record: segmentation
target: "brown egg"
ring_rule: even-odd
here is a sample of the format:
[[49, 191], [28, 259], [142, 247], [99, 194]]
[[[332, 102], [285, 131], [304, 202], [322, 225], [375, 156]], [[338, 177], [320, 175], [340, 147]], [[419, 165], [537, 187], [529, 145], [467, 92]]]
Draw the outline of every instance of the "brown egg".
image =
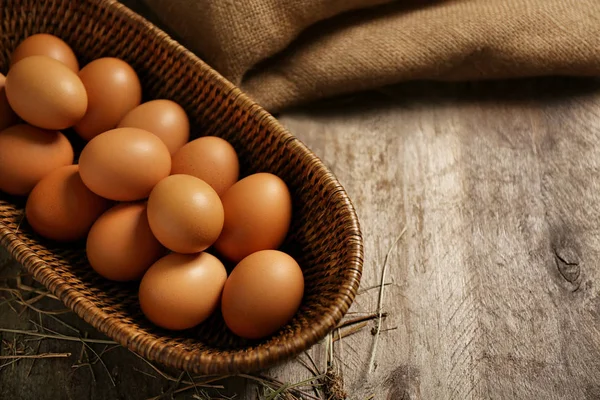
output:
[[24, 124], [19, 124], [8, 128], [0, 132], [0, 190], [13, 195], [27, 195], [39, 181], [56, 169], [73, 163], [74, 155], [73, 149], [69, 141], [62, 133], [54, 131], [47, 131]]
[[120, 59], [107, 57], [95, 60], [88, 64], [80, 71], [79, 75], [87, 92], [89, 103], [86, 115], [76, 124], [75, 129], [82, 138], [90, 140], [99, 134], [109, 130], [115, 128], [126, 114], [140, 104], [142, 93], [141, 85], [138, 76], [131, 66]]
[[173, 154], [189, 141], [190, 131], [190, 127], [188, 118], [183, 108], [173, 101], [167, 100], [154, 100], [142, 104], [130, 111], [121, 121], [117, 127], [133, 127], [146, 130], [158, 136], [167, 146], [171, 154]]
[[148, 225], [146, 203], [122, 203], [108, 210], [94, 223], [88, 235], [86, 249], [89, 263], [96, 272], [105, 278], [116, 281], [128, 281], [141, 279], [146, 270], [157, 260], [164, 255], [166, 251], [153, 235]]
[[291, 223], [292, 207], [291, 195], [285, 183], [278, 176], [268, 173], [258, 173], [247, 177], [234, 184], [222, 197], [225, 219], [222, 232], [214, 245], [220, 254], [234, 262], [238, 262], [248, 255], [260, 250], [275, 249], [282, 245]]
[[30, 124], [44, 129], [59, 130], [69, 128], [78, 122], [85, 114], [88, 103], [88, 99], [85, 88], [76, 73], [57, 60], [43, 56], [30, 56], [18, 62], [10, 69], [6, 79], [6, 94], [10, 105], [17, 115]]
[[300, 306], [304, 291], [304, 280], [302, 271], [296, 261], [288, 255], [282, 252], [274, 250], [264, 250], [252, 254], [242, 260], [234, 269], [227, 280], [222, 294], [221, 307], [222, 313], [226, 323], [230, 330], [239, 336], [250, 339], [260, 339], [272, 334], [290, 321]]
[[159, 182], [152, 191], [148, 200], [148, 215], [150, 226], [154, 234], [163, 245], [173, 251], [180, 253], [195, 253], [205, 250], [213, 244], [221, 232], [224, 218], [223, 207], [217, 193], [205, 182], [197, 178], [187, 175], [172, 175]]
[[5, 87], [5, 76], [0, 73], [0, 131], [4, 130], [10, 126], [17, 124], [19, 121], [17, 116], [12, 109], [9, 104], [6, 96]]
[[80, 172], [81, 177], [86, 186], [95, 193], [108, 199], [120, 201], [133, 201], [147, 198], [153, 187], [162, 179], [169, 175], [171, 164], [170, 154], [165, 144], [156, 136], [146, 131], [135, 128], [118, 128], [104, 133], [91, 140], [84, 148], [79, 158]]
[[64, 64], [75, 73], [79, 73], [79, 63], [72, 49], [61, 39], [53, 35], [41, 33], [30, 36], [20, 43], [11, 56], [11, 65], [15, 64], [19, 61], [30, 56], [46, 56], [54, 59]]
[[172, 253], [157, 261], [144, 275], [139, 288], [139, 300], [142, 311], [151, 322], [163, 328], [173, 330], [181, 330], [191, 328], [206, 320], [218, 306], [223, 286], [227, 278], [227, 272], [222, 263], [215, 257], [207, 253], [202, 253], [190, 255]]
[[213, 187], [220, 197], [238, 180], [239, 174], [239, 163], [237, 155], [233, 147], [226, 140], [212, 136], [207, 136], [192, 141], [184, 146], [173, 156], [171, 174], [185, 174], [194, 176], [203, 180]]
[[31, 227], [39, 234], [49, 239], [60, 241], [75, 241], [85, 237], [96, 220], [109, 206], [109, 201], [96, 195], [85, 186], [80, 178], [77, 165], [70, 165], [56, 169], [40, 181], [34, 188], [28, 198], [26, 206], [26, 217]]

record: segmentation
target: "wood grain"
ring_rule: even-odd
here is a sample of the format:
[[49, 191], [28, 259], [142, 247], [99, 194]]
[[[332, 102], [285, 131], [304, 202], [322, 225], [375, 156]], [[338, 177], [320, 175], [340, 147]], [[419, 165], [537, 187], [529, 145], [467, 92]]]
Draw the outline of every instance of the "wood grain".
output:
[[[457, 85], [406, 85], [384, 94], [359, 97], [353, 104], [281, 117], [284, 123], [319, 153], [344, 184], [356, 204], [363, 226], [368, 257], [362, 287], [378, 284], [386, 250], [405, 225], [408, 229], [391, 262], [390, 287], [385, 289], [389, 316], [385, 326], [399, 328], [385, 333], [377, 370], [370, 376], [364, 376], [372, 339], [366, 330], [346, 340], [343, 366], [352, 398], [363, 399], [372, 393], [387, 399], [596, 398], [600, 396], [600, 335], [598, 331], [598, 250], [600, 130], [600, 86], [596, 81], [543, 80]], [[353, 311], [367, 311], [376, 308], [376, 290], [360, 296]]]
[[[282, 122], [321, 157], [345, 186], [356, 206], [365, 236], [366, 260], [361, 292], [348, 318], [376, 311], [379, 284], [384, 257], [403, 228], [407, 231], [391, 254], [383, 307], [388, 314], [383, 323], [374, 373], [366, 373], [373, 342], [372, 321], [361, 331], [335, 343], [335, 356], [351, 399], [460, 399], [600, 399], [600, 262], [600, 82], [565, 78], [469, 84], [414, 83], [319, 104], [279, 116]], [[82, 344], [44, 340], [37, 350], [41, 353], [73, 353], [66, 359], [23, 360], [0, 370], [0, 398], [31, 399], [147, 399], [174, 390], [175, 384], [136, 371], [157, 375], [145, 363], [121, 348], [105, 354], [106, 371], [101, 365], [74, 369]], [[31, 329], [35, 313], [16, 314], [5, 305], [0, 306], [0, 328]], [[267, 372], [281, 380], [295, 382], [309, 377], [308, 371], [296, 360]], [[244, 399], [256, 399], [254, 386], [241, 379], [228, 380], [222, 394]], [[19, 267], [0, 249], [0, 277], [14, 274]], [[60, 317], [92, 337], [102, 337], [72, 314]], [[320, 367], [326, 363], [325, 347], [322, 343], [309, 350]], [[64, 326], [44, 316], [44, 326], [64, 333]], [[190, 400], [194, 390], [173, 397]], [[10, 343], [14, 336], [3, 333], [0, 338]], [[39, 307], [57, 306], [46, 299]], [[9, 355], [6, 345], [0, 348], [0, 355]]]

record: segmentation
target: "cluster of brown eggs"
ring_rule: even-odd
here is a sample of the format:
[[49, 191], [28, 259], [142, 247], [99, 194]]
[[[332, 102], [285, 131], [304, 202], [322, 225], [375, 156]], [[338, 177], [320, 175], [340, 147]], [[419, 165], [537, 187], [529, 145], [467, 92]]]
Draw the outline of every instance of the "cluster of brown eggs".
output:
[[[178, 330], [191, 328], [205, 321], [219, 307], [228, 327], [239, 336], [254, 339], [271, 335], [291, 319], [300, 305], [304, 290], [303, 274], [295, 259], [277, 249], [286, 237], [292, 218], [292, 199], [287, 186], [278, 176], [268, 173], [256, 173], [239, 180], [239, 160], [233, 145], [220, 138], [207, 136], [190, 141], [190, 124], [185, 110], [172, 100], [158, 99], [142, 103], [142, 85], [134, 69], [122, 59], [107, 57], [95, 59], [81, 69], [73, 50], [60, 38], [45, 33], [26, 38], [14, 51], [7, 77], [0, 75], [0, 191], [13, 195], [27, 197], [25, 212], [29, 226], [42, 237], [61, 242], [86, 241], [86, 253], [90, 266], [104, 278], [116, 281], [140, 281], [138, 297], [142, 311], [151, 322], [165, 329]], [[85, 143], [76, 165], [72, 142], [61, 132], [71, 128]], [[221, 259], [236, 264], [229, 276]]]

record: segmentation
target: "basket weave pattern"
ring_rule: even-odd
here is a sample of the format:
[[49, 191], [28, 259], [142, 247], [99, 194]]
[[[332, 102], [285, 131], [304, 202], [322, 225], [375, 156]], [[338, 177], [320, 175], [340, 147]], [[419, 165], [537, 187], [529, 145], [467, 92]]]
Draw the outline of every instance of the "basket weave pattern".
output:
[[363, 245], [357, 217], [344, 189], [321, 161], [271, 116], [208, 66], [157, 28], [122, 5], [113, 0], [0, 0], [0, 72], [7, 73], [11, 51], [29, 35], [42, 32], [54, 34], [65, 40], [75, 51], [82, 66], [95, 58], [110, 56], [122, 58], [135, 68], [143, 84], [144, 101], [155, 98], [171, 99], [184, 107], [192, 122], [192, 136], [215, 135], [226, 139], [235, 147], [240, 157], [242, 176], [261, 171], [275, 173], [288, 184], [294, 200], [294, 214], [291, 231], [283, 247], [300, 263], [305, 275], [306, 289], [302, 305], [295, 318], [276, 335], [261, 341], [245, 341], [227, 331], [221, 316], [217, 314], [196, 328], [181, 332], [170, 332], [157, 328], [143, 317], [137, 299], [137, 284], [110, 282], [97, 275], [89, 266], [85, 257], [84, 244], [60, 245], [41, 239], [32, 232], [24, 219], [23, 200], [11, 198], [0, 193], [0, 243], [38, 280], [82, 318], [101, 332], [144, 357], [169, 366], [201, 374], [225, 374], [257, 370], [285, 361], [322, 339], [341, 319], [353, 301], [359, 285], [363, 259]]

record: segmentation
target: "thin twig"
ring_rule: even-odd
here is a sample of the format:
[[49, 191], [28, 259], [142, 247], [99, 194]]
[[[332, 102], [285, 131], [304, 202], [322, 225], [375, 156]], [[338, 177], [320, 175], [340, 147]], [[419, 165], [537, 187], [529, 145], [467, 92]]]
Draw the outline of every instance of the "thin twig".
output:
[[77, 362], [78, 364], [82, 364], [83, 362], [83, 358], [85, 353], [85, 349], [86, 349], [84, 344], [82, 342], [80, 353]]
[[15, 308], [13, 305], [13, 303], [15, 299], [13, 297], [11, 300], [6, 303], [13, 312], [19, 315], [19, 313]]
[[305, 351], [305, 353], [307, 357], [311, 363], [317, 373], [318, 374], [322, 374], [322, 373], [317, 366], [313, 358], [308, 351]]
[[171, 376], [162, 371], [149, 361], [146, 359], [140, 356], [139, 354], [132, 352], [134, 355], [143, 361], [162, 377], [168, 381], [173, 382], [180, 382], [188, 385], [192, 385], [194, 383], [190, 381], [179, 381], [178, 379]]
[[[41, 323], [39, 324], [34, 321], [30, 319], [29, 322], [35, 326], [41, 329], [41, 332], [45, 333], [46, 331], [58, 336], [65, 337], [66, 335], [43, 326]], [[84, 341], [88, 339], [88, 334], [89, 333], [85, 332], [85, 336], [83, 337]], [[85, 343], [82, 343], [83, 347], [85, 348]], [[40, 322], [41, 320], [41, 314], [37, 314], [40, 316]], [[88, 356], [88, 361], [90, 361], [89, 358]], [[71, 326], [69, 325], [67, 324], [67, 326]]]
[[[177, 379], [171, 386], [167, 391], [165, 394], [167, 395], [171, 395], [171, 398], [174, 390], [177, 390], [182, 380], [185, 373], [186, 372], [182, 371]], [[191, 383], [194, 384], [194, 382]]]
[[52, 311], [48, 311], [42, 310], [37, 308], [32, 305], [22, 301], [17, 300], [16, 302], [36, 312], [48, 315], [61, 315], [69, 313], [71, 313], [71, 310], [67, 309]]
[[14, 298], [9, 298], [11, 299], [5, 299], [4, 301], [0, 302], [0, 306], [2, 306], [6, 304], [9, 304], [9, 306], [11, 302], [14, 301]]
[[[193, 389], [194, 387], [198, 387], [218, 389], [224, 389], [224, 386], [220, 385], [209, 385], [208, 383], [220, 380], [225, 379], [225, 377], [217, 377], [200, 383], [196, 383], [188, 384], [189, 385], [179, 389], [172, 392], [173, 395], [187, 391]], [[159, 399], [164, 395], [159, 395], [146, 400], [157, 400]], [[182, 383], [186, 383], [183, 380]]]
[[[36, 360], [34, 359], [31, 364], [28, 370], [26, 377], [29, 377], [34, 366], [36, 362]], [[35, 352], [36, 354], [39, 353], [39, 350], [41, 346], [41, 341], [39, 341], [38, 340], [37, 345]], [[40, 326], [43, 326], [42, 315], [40, 314], [38, 314], [38, 318], [40, 323]], [[20, 278], [21, 277], [17, 278], [20, 279]]]
[[[298, 358], [298, 360], [312, 375], [315, 378], [322, 374], [319, 371], [317, 367], [309, 353], [305, 351], [305, 353], [311, 362], [312, 363], [312, 367], [304, 360], [302, 358]], [[314, 392], [316, 397], [321, 398], [322, 394], [317, 386], [314, 386], [313, 389]]]
[[348, 328], [343, 331], [340, 331], [339, 329], [334, 332], [332, 341], [335, 342], [345, 337], [349, 336], [358, 332], [364, 328], [368, 325], [368, 321], [365, 321]]
[[[339, 339], [339, 355], [337, 355], [338, 359], [340, 362], [338, 365], [338, 371], [340, 378], [340, 380], [343, 384], [344, 373], [343, 372], [343, 363], [340, 361], [344, 358], [343, 356], [344, 352], [343, 345], [343, 341], [342, 339], [349, 334], [343, 335], [340, 329], [337, 329], [337, 331]], [[365, 322], [365, 327], [366, 325], [366, 320]]]
[[11, 359], [34, 359], [57, 358], [67, 358], [71, 356], [71, 353], [41, 353], [43, 354], [23, 355], [12, 355], [0, 356], [0, 360]]
[[[346, 320], [341, 322], [337, 327], [338, 328], [343, 328], [347, 326], [356, 324], [364, 321], [368, 321], [376, 319], [379, 317], [379, 313], [371, 313], [373, 314], [366, 315], [364, 316]], [[388, 314], [387, 312], [383, 312], [382, 314], [382, 318], [386, 318]]]
[[382, 309], [386, 277], [388, 264], [388, 260], [392, 252], [396, 245], [404, 235], [408, 229], [405, 227], [390, 247], [385, 257], [382, 269], [381, 281], [381, 285], [379, 295], [377, 311], [378, 313], [378, 318], [376, 324], [376, 334], [374, 340], [370, 359], [368, 368], [368, 372], [371, 373], [373, 370], [377, 349], [378, 340], [380, 335], [381, 324], [383, 313]]
[[[88, 333], [86, 331], [84, 338], [79, 338], [82, 343], [82, 350], [81, 354], [80, 359], [76, 367], [88, 366], [94, 382], [96, 382], [95, 374], [93, 370], [92, 363], [90, 362], [90, 358], [86, 350], [87, 349], [91, 350], [97, 356], [99, 361], [102, 363], [110, 379], [114, 386], [116, 386], [108, 370], [101, 359], [93, 349], [86, 343], [81, 340], [87, 340]], [[30, 323], [40, 328], [42, 332], [50, 331], [53, 334], [61, 337], [65, 335], [43, 326], [41, 322], [41, 314], [37, 314], [40, 318], [40, 325], [30, 319], [29, 321]], [[87, 358], [87, 363], [82, 363], [83, 354], [85, 354], [86, 360]]]
[[308, 365], [308, 364], [304, 359], [300, 358], [298, 358], [297, 361], [301, 364], [314, 376], [318, 375], [318, 373], [314, 370], [312, 366]]
[[114, 388], [115, 386], [116, 388], [116, 384], [113, 379], [111, 374], [103, 360], [93, 348], [85, 342], [83, 338], [80, 338], [81, 342], [95, 355], [106, 371], [107, 374]]
[[86, 343], [107, 344], [113, 345], [118, 343], [110, 340], [94, 339], [86, 339], [69, 336], [63, 335], [53, 335], [40, 333], [36, 331], [28, 331], [12, 329], [4, 328], [0, 328], [0, 332], [19, 334], [30, 336], [39, 337], [43, 339], [57, 339], [67, 341], [73, 341], [78, 342], [82, 341]]
[[191, 376], [189, 372], [186, 371], [187, 375], [191, 382], [193, 382], [194, 389], [196, 393], [196, 396], [197, 394], [199, 398], [200, 397], [200, 393], [194, 380]]
[[104, 354], [109, 352], [115, 349], [122, 348], [122, 346], [117, 344], [110, 347], [108, 346], [110, 345], [105, 345], [105, 347], [99, 354], [99, 356], [100, 358], [97, 358], [92, 361], [91, 362], [92, 365], [98, 363], [99, 361]]
[[25, 301], [26, 300], [22, 301], [28, 305], [36, 304], [35, 303], [46, 297], [46, 294], [37, 294], [36, 296], [29, 299]]
[[133, 367], [133, 370], [147, 376], [152, 378], [157, 379], [157, 377], [156, 376], [141, 370], [137, 368]]
[[[274, 378], [262, 375], [257, 376], [245, 374], [238, 374], [237, 376], [247, 379], [255, 381], [262, 384], [264, 386], [270, 387], [272, 390], [274, 384], [277, 387], [281, 387], [284, 383]], [[310, 394], [300, 390], [296, 389], [297, 385], [291, 385], [287, 390], [300, 396], [306, 397], [313, 400], [323, 400]], [[303, 384], [310, 381], [318, 380], [324, 377], [324, 375], [320, 375], [309, 379], [309, 380], [301, 382]]]
[[331, 339], [331, 332], [327, 334], [327, 335], [325, 338], [325, 365], [323, 369], [321, 370], [326, 371], [327, 371], [329, 364], [329, 358]]
[[31, 309], [36, 312], [45, 314], [50, 315], [59, 315], [71, 312], [71, 311], [67, 309], [55, 311], [46, 311], [36, 308], [32, 304], [46, 296], [44, 295], [39, 295], [29, 300], [25, 300], [22, 295], [22, 294], [19, 290], [15, 289], [4, 288], [4, 291], [8, 291], [12, 294], [14, 298], [13, 300], [17, 303]]
[[[94, 385], [97, 381], [94, 370], [91, 364], [88, 361], [87, 365], [90, 371], [92, 378]], [[86, 353], [86, 357], [89, 361], [89, 356], [87, 352]]]
[[333, 366], [334, 361], [333, 352], [334, 354], [333, 339], [333, 335], [331, 332], [328, 336], [329, 342], [327, 357], [327, 364], [328, 368]]
[[[82, 342], [82, 348], [81, 346], [80, 356], [77, 363], [72, 365], [72, 368], [75, 370], [82, 367], [88, 367], [89, 370], [92, 377], [93, 382], [96, 383], [96, 379], [95, 375], [89, 355], [87, 351], [87, 347], [85, 343]], [[87, 361], [87, 362], [84, 363], [84, 356]], [[85, 337], [86, 339], [87, 337], [87, 332]]]
[[[227, 375], [222, 376], [218, 376], [210, 378], [201, 382], [196, 382], [192, 379], [192, 381], [182, 380], [183, 373], [178, 379], [171, 376], [162, 371], [147, 360], [136, 353], [132, 352], [135, 356], [139, 358], [152, 368], [156, 372], [162, 377], [168, 381], [180, 383], [187, 385], [189, 385], [184, 388], [178, 389], [171, 392], [171, 394], [175, 394], [192, 389], [192, 388], [197, 387], [207, 388], [224, 389], [223, 385], [209, 385], [213, 382], [222, 380], [228, 377]], [[158, 399], [163, 395], [147, 399], [150, 400]]]
[[44, 315], [45, 315], [59, 323], [67, 328], [80, 335], [80, 331], [74, 327], [58, 318], [56, 316], [47, 314], [45, 313], [40, 313]]
[[23, 291], [46, 295], [46, 297], [51, 298], [55, 300], [60, 300], [56, 296], [47, 291], [42, 290], [23, 284], [21, 279], [22, 275], [21, 276], [20, 274], [16, 276], [17, 288]]
[[6, 367], [12, 365], [13, 365], [19, 361], [19, 359], [15, 359], [13, 360], [8, 362], [4, 364], [0, 365], [0, 370], [1, 370]]
[[[357, 294], [358, 295], [364, 294], [365, 293], [371, 290], [378, 288], [382, 287], [381, 286], [380, 284], [376, 285], [375, 285], [367, 287], [358, 291]], [[384, 286], [388, 286], [393, 284], [392, 282], [388, 282], [384, 284]]]
[[19, 221], [15, 231], [14, 234], [16, 234], [18, 233], [22, 222], [24, 221], [25, 217], [25, 213], [23, 210], [22, 215]]
[[[33, 368], [35, 364], [36, 360], [34, 359], [31, 363], [31, 364], [26, 375], [27, 379], [29, 377]], [[39, 350], [41, 346], [41, 342], [38, 342], [37, 345], [35, 352], [36, 354], [39, 353]]]
[[347, 315], [371, 315], [372, 313], [373, 312], [361, 311], [350, 311], [345, 314]]

